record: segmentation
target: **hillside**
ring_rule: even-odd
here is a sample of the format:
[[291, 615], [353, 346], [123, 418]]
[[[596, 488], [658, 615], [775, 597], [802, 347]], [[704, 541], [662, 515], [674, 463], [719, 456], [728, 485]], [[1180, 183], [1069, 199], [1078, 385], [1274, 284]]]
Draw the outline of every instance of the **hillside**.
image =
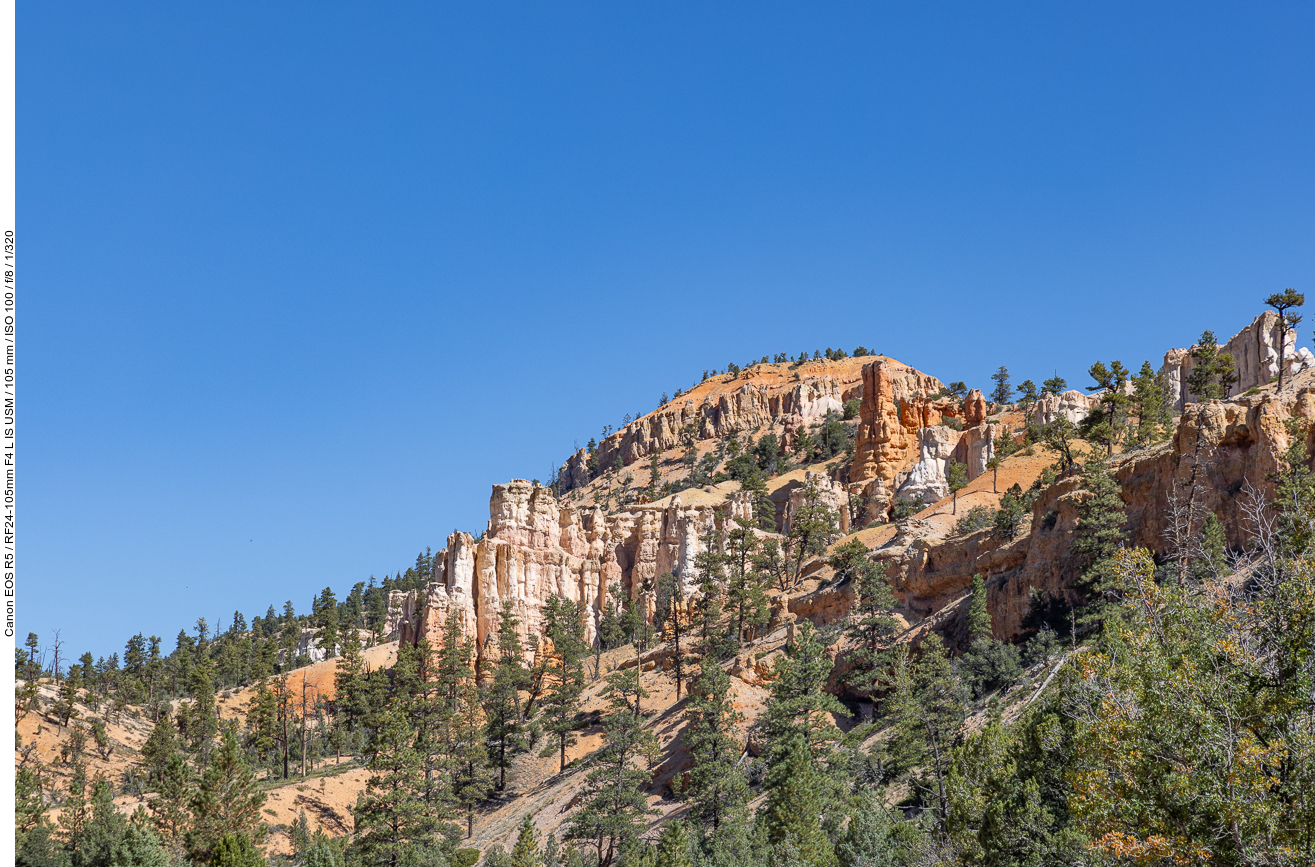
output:
[[[32, 688], [19, 710], [17, 763], [38, 781], [18, 805], [29, 829], [52, 822], [70, 847], [74, 778], [109, 780], [118, 811], [154, 828], [175, 855], [203, 860], [223, 836], [206, 828], [197, 794], [219, 784], [210, 759], [226, 727], [254, 772], [266, 837], [250, 825], [226, 832], [258, 842], [267, 857], [301, 863], [311, 849], [364, 864], [399, 857], [502, 866], [528, 817], [540, 839], [576, 840], [560, 859], [592, 867], [649, 859], [633, 846], [687, 835], [696, 858], [755, 863], [807, 850], [809, 864], [985, 863], [986, 852], [1030, 852], [1034, 863], [1083, 863], [1088, 855], [1173, 862], [1192, 852], [1250, 852], [1258, 843], [1201, 843], [1206, 831], [1159, 831], [1157, 807], [1138, 819], [1097, 798], [1105, 783], [1073, 784], [1078, 744], [1105, 719], [1073, 710], [1130, 670], [1125, 662], [1102, 681], [1090, 666], [1118, 654], [1108, 636], [1139, 627], [1137, 599], [1182, 592], [1176, 607], [1243, 605], [1238, 574], [1287, 576], [1292, 611], [1308, 617], [1311, 569], [1272, 566], [1275, 549], [1299, 565], [1308, 556], [1256, 504], [1289, 502], [1307, 481], [1315, 438], [1315, 373], [1290, 346], [1290, 374], [1279, 391], [1273, 320], [1261, 316], [1223, 348], [1243, 360], [1215, 400], [1183, 401], [1197, 355], [1170, 349], [1160, 371], [1090, 395], [1058, 387], [999, 404], [882, 355], [759, 364], [712, 376], [572, 456], [548, 486], [521, 479], [493, 486], [486, 530], [456, 533], [383, 595], [387, 615], [371, 622], [367, 604], [318, 600], [312, 619], [231, 629], [134, 668], [76, 668], [76, 685], [19, 661]], [[168, 838], [156, 740], [175, 731], [192, 831]], [[211, 674], [236, 653], [250, 672], [263, 652], [280, 670], [217, 688]], [[1011, 841], [990, 810], [1031, 817], [1030, 841]], [[1114, 600], [1125, 600], [1130, 625], [1104, 629]], [[1295, 806], [1277, 840], [1315, 823]], [[1285, 755], [1298, 756], [1309, 732], [1284, 730]], [[1013, 755], [1010, 781], [996, 779], [1004, 765], [973, 750]], [[1244, 625], [1246, 647], [1270, 639]]]

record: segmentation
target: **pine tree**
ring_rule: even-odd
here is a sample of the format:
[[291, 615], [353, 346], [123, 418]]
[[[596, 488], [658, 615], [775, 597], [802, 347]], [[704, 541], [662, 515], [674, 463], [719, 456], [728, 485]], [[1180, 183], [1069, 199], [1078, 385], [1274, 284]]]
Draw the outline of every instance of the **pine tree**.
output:
[[316, 644], [325, 651], [327, 657], [332, 658], [338, 655], [338, 646], [341, 641], [338, 604], [331, 587], [326, 587], [313, 603], [312, 626], [318, 627], [320, 631], [316, 637]]
[[267, 828], [261, 820], [261, 811], [266, 798], [244, 756], [232, 726], [225, 726], [219, 745], [192, 799], [191, 807], [194, 823], [186, 836], [188, 851], [195, 860], [210, 861], [218, 842], [227, 835], [256, 844], [264, 838]]
[[171, 758], [177, 753], [179, 748], [174, 725], [166, 708], [157, 720], [147, 741], [143, 745], [140, 752], [145, 764], [149, 778], [162, 782], [165, 770]]
[[519, 625], [510, 600], [503, 600], [497, 635], [497, 657], [492, 680], [485, 697], [486, 734], [490, 744], [490, 757], [499, 774], [498, 790], [504, 789], [506, 784], [506, 770], [515, 754], [524, 748], [524, 722], [521, 712], [519, 691], [529, 685], [530, 677], [524, 662], [524, 652], [517, 630]]
[[1133, 440], [1139, 445], [1145, 446], [1160, 441], [1167, 432], [1169, 420], [1167, 394], [1160, 377], [1152, 368], [1149, 361], [1144, 361], [1137, 375], [1132, 378], [1133, 392], [1131, 399], [1131, 412], [1137, 416], [1137, 425]]
[[787, 537], [794, 551], [793, 580], [797, 583], [802, 570], [802, 565], [807, 557], [822, 553], [838, 534], [839, 515], [821, 501], [821, 491], [816, 481], [810, 480], [804, 486], [801, 504], [791, 517], [791, 527]]
[[947, 463], [946, 470], [947, 484], [952, 495], [952, 514], [957, 514], [957, 498], [959, 491], [966, 487], [968, 481], [966, 465], [958, 461], [952, 459]]
[[1104, 456], [1096, 450], [1088, 459], [1083, 469], [1085, 496], [1078, 505], [1076, 530], [1071, 550], [1080, 567], [1080, 576], [1076, 584], [1083, 591], [1092, 607], [1092, 618], [1102, 619], [1107, 597], [1115, 591], [1114, 569], [1114, 555], [1124, 540], [1123, 526], [1126, 522], [1125, 507], [1121, 497], [1121, 490]]
[[766, 826], [777, 864], [796, 862], [807, 867], [836, 867], [838, 863], [832, 844], [822, 824], [828, 804], [824, 793], [829, 790], [812, 759], [807, 741], [800, 733], [794, 733], [778, 745], [778, 757], [773, 763], [767, 782], [769, 794], [765, 810]]
[[965, 683], [970, 686], [977, 698], [1014, 680], [1019, 674], [1019, 655], [1015, 646], [999, 641], [994, 635], [991, 616], [988, 609], [986, 588], [980, 575], [974, 575], [968, 614], [969, 648], [956, 663]]
[[1197, 343], [1190, 351], [1195, 364], [1188, 374], [1187, 383], [1189, 392], [1199, 400], [1206, 401], [1227, 397], [1232, 385], [1237, 382], [1237, 376], [1235, 362], [1232, 356], [1220, 351], [1215, 335], [1211, 330], [1205, 330]]
[[423, 800], [425, 785], [422, 757], [415, 747], [416, 732], [400, 699], [391, 702], [377, 717], [377, 727], [367, 751], [366, 767], [370, 774], [364, 791], [353, 810], [356, 831], [352, 845], [365, 863], [398, 865], [413, 858], [418, 849], [432, 838], [439, 829], [439, 823]]
[[730, 695], [730, 678], [716, 661], [705, 656], [685, 713], [687, 725], [685, 736], [693, 763], [689, 775], [688, 793], [692, 802], [690, 814], [702, 824], [716, 830], [730, 817], [739, 813], [748, 802], [749, 792], [747, 784], [738, 767], [740, 746], [731, 733], [742, 717], [734, 708]]
[[963, 685], [953, 670], [939, 636], [934, 632], [928, 634], [919, 646], [917, 657], [913, 659], [906, 646], [896, 657], [893, 695], [887, 703], [897, 729], [891, 743], [891, 759], [896, 771], [906, 773], [913, 788], [925, 802], [930, 801], [937, 817], [938, 829], [944, 834], [949, 806], [948, 776], [951, 766], [951, 749], [966, 715], [966, 698]]
[[861, 791], [855, 796], [846, 830], [835, 846], [836, 854], [841, 867], [896, 867], [899, 847], [895, 836], [896, 820], [871, 791]]
[[657, 743], [652, 733], [643, 728], [642, 722], [622, 695], [614, 695], [612, 712], [604, 720], [604, 745], [589, 757], [588, 764], [591, 769], [587, 775], [582, 805], [569, 823], [566, 838], [593, 844], [598, 867], [610, 867], [622, 850], [631, 846], [645, 826], [646, 817], [654, 813], [647, 805], [646, 791], [651, 780], [650, 774], [635, 765], [641, 760], [650, 765], [657, 758]]
[[668, 823], [664, 826], [658, 840], [654, 861], [654, 867], [692, 867], [690, 855], [690, 838], [683, 821], [676, 820]]
[[892, 615], [897, 606], [888, 578], [872, 559], [868, 550], [861, 540], [855, 538], [837, 547], [828, 562], [836, 574], [837, 584], [850, 581], [855, 585], [855, 599], [851, 610], [852, 618], [846, 626], [846, 635], [858, 645], [852, 652], [853, 668], [848, 676], [849, 685], [858, 690], [875, 690], [883, 677], [883, 670], [888, 667], [888, 644], [899, 629], [899, 622]]
[[80, 760], [74, 759], [63, 807], [58, 821], [67, 849], [75, 855], [81, 850], [85, 835], [86, 826], [91, 817], [91, 807], [86, 795], [87, 784], [85, 768]]
[[758, 538], [748, 522], [738, 518], [734, 521], [736, 525], [728, 534], [728, 554], [727, 605], [733, 619], [735, 642], [741, 645], [747, 638], [747, 633], [755, 631], [767, 623], [769, 614], [767, 596], [763, 589], [763, 575], [754, 568], [754, 560], [759, 548]]
[[1018, 387], [1018, 397], [1017, 404], [1024, 414], [1025, 417], [1029, 415], [1032, 407], [1037, 401], [1039, 396], [1037, 387], [1032, 380], [1028, 379], [1022, 382]]
[[1304, 306], [1305, 295], [1289, 288], [1282, 293], [1271, 294], [1265, 301], [1266, 305], [1274, 308], [1279, 315], [1280, 333], [1280, 339], [1279, 343], [1280, 353], [1278, 368], [1278, 390], [1282, 390], [1283, 380], [1286, 364], [1286, 340], [1288, 331], [1295, 329], [1296, 325], [1300, 323], [1302, 317], [1298, 314], [1286, 312], [1292, 308]]
[[161, 780], [158, 787], [158, 796], [149, 802], [152, 822], [167, 846], [176, 856], [180, 856], [184, 848], [186, 835], [192, 825], [191, 807], [195, 791], [195, 782], [190, 768], [181, 754], [174, 751], [169, 758], [161, 774]]
[[1112, 362], [1108, 368], [1100, 360], [1093, 364], [1088, 371], [1096, 385], [1086, 387], [1088, 391], [1104, 390], [1100, 397], [1100, 411], [1089, 415], [1083, 422], [1083, 429], [1088, 440], [1105, 444], [1107, 448], [1107, 454], [1112, 454], [1113, 445], [1120, 440], [1126, 421], [1126, 408], [1130, 398], [1124, 391], [1128, 380], [1128, 372], [1118, 360]]
[[511, 854], [511, 867], [540, 867], [542, 859], [538, 843], [536, 830], [528, 813], [523, 819], [518, 837]]
[[769, 760], [774, 764], [779, 761], [784, 745], [794, 737], [801, 737], [810, 749], [810, 755], [817, 760], [824, 758], [840, 734], [831, 719], [834, 714], [848, 716], [848, 712], [835, 696], [825, 690], [833, 665], [816, 631], [810, 622], [803, 620], [799, 624], [794, 640], [776, 661], [771, 700], [762, 718], [764, 730], [767, 736]]
[[995, 383], [991, 398], [992, 402], [1002, 406], [1010, 403], [1014, 390], [1011, 384], [1008, 369], [1002, 364], [991, 378]]
[[584, 686], [583, 660], [587, 650], [584, 634], [582, 605], [553, 595], [547, 600], [544, 610], [544, 634], [549, 642], [547, 649], [541, 649], [539, 657], [545, 670], [544, 679], [548, 685], [543, 704], [548, 731], [558, 738], [559, 771], [564, 770], [566, 762], [566, 748], [575, 741], [574, 733], [579, 726], [576, 716]]
[[355, 629], [347, 629], [342, 640], [342, 652], [334, 672], [335, 704], [337, 714], [341, 717], [348, 732], [354, 732], [368, 713], [368, 709], [363, 705], [362, 678], [364, 671], [364, 662], [359, 636]]
[[669, 634], [674, 642], [673, 674], [675, 679], [677, 701], [680, 698], [684, 679], [684, 669], [685, 661], [681, 641], [686, 630], [684, 589], [682, 580], [669, 571], [658, 577], [658, 603], [657, 618], [664, 633]]
[[694, 572], [698, 582], [699, 594], [693, 602], [700, 616], [700, 629], [703, 655], [721, 656], [724, 649], [716, 628], [722, 613], [722, 602], [726, 581], [725, 571], [729, 557], [721, 552], [719, 526], [715, 526], [702, 534], [700, 550], [694, 557]]
[[86, 822], [79, 849], [75, 861], [88, 865], [111, 864], [114, 851], [122, 841], [127, 829], [125, 818], [117, 811], [113, 801], [113, 791], [108, 781], [99, 775], [93, 783], [89, 818]]

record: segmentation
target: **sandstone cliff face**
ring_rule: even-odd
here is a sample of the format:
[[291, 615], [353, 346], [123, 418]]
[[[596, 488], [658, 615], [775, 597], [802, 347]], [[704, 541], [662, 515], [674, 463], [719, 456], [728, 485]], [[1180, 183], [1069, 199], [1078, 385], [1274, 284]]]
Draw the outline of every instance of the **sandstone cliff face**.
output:
[[927, 396], [941, 391], [941, 382], [909, 368], [897, 369], [885, 360], [878, 360], [863, 367], [863, 393], [855, 444], [855, 455], [849, 474], [851, 489], [864, 498], [868, 516], [884, 515], [901, 483], [920, 457], [920, 429], [940, 425], [944, 417], [955, 417], [961, 412], [957, 402], [948, 398], [932, 399]]
[[[1280, 323], [1278, 315], [1271, 311], [1258, 316], [1251, 324], [1234, 335], [1220, 350], [1234, 358], [1239, 380], [1230, 388], [1229, 397], [1241, 394], [1251, 388], [1266, 384], [1278, 373], [1279, 361]], [[1161, 370], [1167, 376], [1174, 407], [1182, 410], [1190, 396], [1186, 392], [1187, 377], [1195, 365], [1189, 349], [1170, 349], [1165, 355]], [[1286, 335], [1284, 356], [1286, 373], [1291, 374], [1315, 365], [1315, 358], [1308, 349], [1297, 350], [1295, 346], [1295, 334], [1289, 329]]]
[[[1242, 512], [1243, 489], [1249, 484], [1269, 499], [1274, 495], [1270, 477], [1289, 444], [1284, 422], [1295, 416], [1305, 428], [1308, 448], [1314, 445], [1310, 423], [1315, 417], [1315, 376], [1304, 374], [1282, 395], [1260, 395], [1187, 406], [1172, 442], [1115, 456], [1114, 467], [1126, 506], [1128, 544], [1148, 548], [1161, 557], [1168, 552], [1166, 518], [1174, 491], [1186, 498], [1194, 472], [1199, 488], [1196, 501], [1222, 521], [1231, 547], [1242, 547], [1249, 537]], [[985, 529], [961, 538], [947, 538], [923, 521], [908, 521], [874, 555], [885, 567], [898, 596], [915, 616], [928, 617], [967, 592], [975, 573], [984, 576], [996, 636], [1007, 639], [1018, 637], [1029, 607], [1031, 589], [1061, 597], [1078, 573], [1070, 552], [1084, 490], [1081, 474], [1065, 476], [1042, 492], [1018, 536], [1004, 541]]]
[[1049, 425], [1062, 416], [1075, 425], [1081, 422], [1091, 410], [1099, 406], [1100, 400], [1099, 395], [1089, 395], [1077, 390], [1070, 390], [1058, 395], [1048, 393], [1041, 396], [1031, 410], [1030, 420], [1042, 425]]
[[[619, 457], [623, 466], [683, 445], [683, 431], [690, 431], [696, 440], [704, 440], [792, 421], [795, 425], [813, 422], [831, 412], [841, 413], [844, 401], [860, 396], [861, 378], [853, 364], [819, 375], [802, 375], [799, 380], [782, 383], [754, 377], [753, 369], [746, 370], [739, 379], [717, 392], [678, 397], [662, 408], [641, 418], [603, 439], [598, 446], [599, 467], [610, 466]], [[587, 453], [583, 448], [569, 458], [560, 471], [561, 490], [565, 492], [588, 484]]]
[[947, 465], [954, 456], [961, 432], [947, 426], [934, 425], [922, 428], [919, 432], [919, 457], [897, 494], [898, 499], [909, 501], [921, 500], [928, 503], [936, 501], [950, 494], [946, 474]]
[[682, 579], [691, 593], [695, 592], [694, 560], [714, 526], [716, 514], [753, 520], [752, 503], [748, 495], [736, 494], [721, 506], [682, 505], [678, 495], [666, 505], [632, 505], [609, 515], [596, 508], [579, 510], [561, 505], [549, 489], [520, 479], [493, 488], [488, 529], [481, 540], [459, 531], [448, 536], [447, 547], [435, 556], [435, 577], [424, 593], [423, 605], [416, 591], [392, 593], [388, 629], [406, 643], [426, 638], [433, 644], [440, 640], [449, 616], [454, 616], [465, 634], [476, 636], [482, 653], [486, 641], [496, 634], [503, 603], [509, 603], [528, 649], [542, 628], [542, 606], [552, 594], [584, 604], [586, 636], [592, 642], [602, 612], [614, 587], [638, 602], [651, 618], [656, 600], [656, 578], [667, 571]]
[[848, 533], [850, 529], [849, 493], [845, 486], [824, 474], [809, 471], [805, 473], [804, 483], [791, 491], [785, 505], [781, 532], [786, 535], [791, 531], [794, 517], [807, 500], [811, 492], [817, 502], [836, 512], [839, 520], [839, 529], [842, 534]]

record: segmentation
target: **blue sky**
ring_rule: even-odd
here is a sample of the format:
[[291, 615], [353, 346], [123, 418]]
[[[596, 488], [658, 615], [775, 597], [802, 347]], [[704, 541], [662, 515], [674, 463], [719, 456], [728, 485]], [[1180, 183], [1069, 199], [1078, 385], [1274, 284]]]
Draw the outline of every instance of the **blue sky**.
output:
[[20, 305], [20, 635], [61, 631], [70, 651], [110, 654], [135, 632], [172, 637], [203, 615], [213, 623], [290, 599], [303, 611], [317, 591], [400, 570], [453, 529], [483, 529], [490, 484], [516, 477], [543, 477], [579, 443], [712, 368], [771, 353], [867, 345], [941, 377], [980, 385], [1002, 363], [1019, 379], [1059, 372], [1076, 384], [1096, 358], [1136, 365], [1211, 328], [1230, 335], [1260, 310], [1259, 298], [1285, 287], [1315, 290], [1314, 8], [1295, 4], [499, 4], [24, 4], [18, 8], [18, 185]]

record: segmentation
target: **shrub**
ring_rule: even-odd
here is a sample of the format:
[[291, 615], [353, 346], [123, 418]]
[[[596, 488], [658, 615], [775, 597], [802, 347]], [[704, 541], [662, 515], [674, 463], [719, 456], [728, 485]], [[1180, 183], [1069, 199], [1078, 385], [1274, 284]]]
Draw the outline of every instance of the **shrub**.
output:
[[995, 520], [995, 511], [986, 506], [977, 505], [973, 507], [963, 516], [956, 521], [953, 532], [953, 536], [962, 536], [992, 526]]
[[844, 402], [843, 407], [843, 420], [851, 420], [857, 417], [859, 413], [861, 405], [861, 401], [857, 397]]
[[957, 662], [963, 680], [973, 691], [974, 696], [979, 699], [991, 692], [1015, 681], [1021, 672], [1018, 648], [993, 638], [982, 638], [976, 640]]
[[921, 497], [910, 500], [901, 500], [896, 502], [891, 511], [890, 522], [897, 523], [911, 517], [926, 508], [926, 501]]

